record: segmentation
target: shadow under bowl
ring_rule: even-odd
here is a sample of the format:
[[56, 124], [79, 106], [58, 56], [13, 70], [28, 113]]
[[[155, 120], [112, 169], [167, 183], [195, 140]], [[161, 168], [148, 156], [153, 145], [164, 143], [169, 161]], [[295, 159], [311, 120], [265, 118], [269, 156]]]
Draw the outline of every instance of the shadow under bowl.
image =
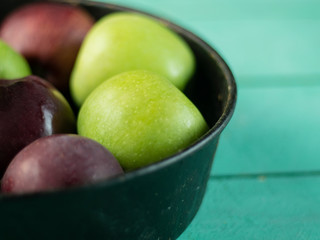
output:
[[[234, 110], [236, 99], [236, 86], [234, 78], [227, 65], [217, 52], [197, 36], [178, 26], [166, 20], [157, 18], [184, 38], [191, 47], [196, 58], [196, 72], [185, 92], [202, 113], [210, 127], [209, 132], [191, 146], [181, 152], [162, 161], [98, 184], [58, 191], [21, 195], [0, 195], [0, 239], [25, 239], [40, 240], [86, 239], [149, 240], [176, 239], [188, 226], [197, 212], [204, 196], [220, 134], [230, 120]], [[111, 4], [92, 2], [81, 0], [75, 1], [55, 1], [79, 5], [87, 10], [97, 19], [109, 13], [117, 11], [139, 11]], [[0, 20], [15, 8], [23, 4], [33, 2], [29, 0], [13, 0], [0, 2]]]

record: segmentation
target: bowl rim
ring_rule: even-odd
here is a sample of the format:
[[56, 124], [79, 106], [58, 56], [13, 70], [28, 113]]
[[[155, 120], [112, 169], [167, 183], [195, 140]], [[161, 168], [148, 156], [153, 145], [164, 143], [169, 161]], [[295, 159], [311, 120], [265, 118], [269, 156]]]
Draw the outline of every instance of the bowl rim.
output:
[[10, 193], [0, 194], [0, 201], [3, 199], [23, 199], [31, 197], [55, 195], [65, 193], [70, 193], [76, 191], [92, 190], [94, 189], [105, 188], [125, 182], [137, 177], [151, 174], [156, 171], [162, 169], [179, 161], [186, 156], [191, 154], [195, 151], [200, 148], [213, 138], [218, 137], [231, 119], [235, 108], [237, 97], [237, 88], [235, 79], [229, 67], [225, 61], [215, 49], [197, 35], [182, 27], [168, 20], [141, 10], [117, 4], [83, 0], [46, 0], [46, 2], [53, 2], [84, 6], [92, 6], [105, 8], [116, 11], [128, 11], [143, 14], [159, 20], [172, 30], [181, 35], [182, 35], [196, 43], [207, 52], [210, 58], [214, 59], [220, 69], [226, 80], [228, 88], [228, 92], [226, 100], [226, 104], [219, 118], [213, 126], [202, 137], [186, 148], [177, 153], [152, 164], [139, 168], [97, 183], [79, 186], [76, 186], [64, 189], [49, 190], [41, 192], [35, 192], [19, 194]]

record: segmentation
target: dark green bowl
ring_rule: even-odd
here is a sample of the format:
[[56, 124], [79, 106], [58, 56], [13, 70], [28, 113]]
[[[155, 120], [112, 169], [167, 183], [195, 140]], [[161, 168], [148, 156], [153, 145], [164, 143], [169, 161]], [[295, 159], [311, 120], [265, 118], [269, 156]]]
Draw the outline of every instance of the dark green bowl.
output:
[[[216, 51], [195, 35], [165, 20], [160, 19], [185, 39], [191, 47], [196, 57], [197, 65], [196, 74], [185, 92], [198, 107], [206, 119], [210, 127], [210, 131], [190, 147], [179, 153], [162, 161], [99, 184], [59, 191], [15, 196], [4, 195], [0, 196], [0, 239], [7, 240], [15, 239], [20, 240], [28, 239], [37, 240], [79, 240], [83, 239], [130, 240], [149, 240], [176, 239], [188, 226], [197, 212], [204, 196], [220, 134], [231, 117], [235, 106], [236, 96], [236, 85], [231, 72], [226, 64]], [[85, 8], [97, 18], [114, 11], [137, 11], [131, 9], [109, 4], [84, 1], [66, 1], [62, 2], [77, 4]], [[0, 1], [0, 19], [16, 7], [31, 1], [23, 0]]]

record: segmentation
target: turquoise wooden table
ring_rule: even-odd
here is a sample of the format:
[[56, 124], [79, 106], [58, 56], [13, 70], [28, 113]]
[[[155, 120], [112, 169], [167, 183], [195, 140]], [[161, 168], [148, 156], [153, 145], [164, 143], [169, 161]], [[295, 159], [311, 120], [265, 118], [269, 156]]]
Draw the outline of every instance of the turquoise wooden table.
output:
[[205, 198], [199, 212], [189, 227], [178, 240], [251, 240], [320, 239], [320, 130], [319, 126], [320, 114], [320, 27], [320, 0], [184, 0], [115, 0], [107, 1], [137, 8], [171, 20], [196, 33], [217, 49], [229, 64], [236, 78], [238, 86], [238, 102], [234, 116], [229, 125], [222, 135]]

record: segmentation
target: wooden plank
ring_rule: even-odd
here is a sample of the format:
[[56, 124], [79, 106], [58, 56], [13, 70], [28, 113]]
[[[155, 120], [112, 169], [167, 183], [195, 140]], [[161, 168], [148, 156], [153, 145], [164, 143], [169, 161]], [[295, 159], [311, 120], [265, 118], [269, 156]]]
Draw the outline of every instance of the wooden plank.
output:
[[213, 20], [245, 20], [252, 19], [256, 20], [267, 19], [277, 19], [281, 20], [288, 19], [320, 19], [317, 9], [320, 9], [320, 2], [316, 0], [295, 0], [291, 1], [285, 0], [278, 1], [274, 0], [272, 1], [264, 0], [265, 1], [243, 0], [239, 5], [239, 1], [235, 0], [200, 0], [196, 1], [174, 0], [176, 1], [168, 0], [153, 1], [147, 0], [113, 0], [108, 2], [125, 5], [138, 8], [169, 17], [178, 21], [207, 21], [208, 19]]
[[311, 87], [320, 85], [320, 74], [309, 74], [301, 75], [295, 74], [297, 75], [274, 75], [252, 76], [241, 76], [237, 78], [236, 77], [237, 84], [240, 89], [245, 88], [249, 88], [258, 87], [262, 88], [277, 87], [281, 88], [286, 87], [298, 87], [309, 86]]
[[304, 171], [320, 170], [320, 163], [319, 159], [320, 153], [319, 143], [320, 135], [319, 123], [320, 115], [320, 85], [282, 87], [273, 87], [239, 88], [239, 95], [235, 113], [230, 123], [222, 134], [214, 164], [212, 174], [238, 174], [271, 172]]
[[284, 240], [288, 239], [311, 240], [315, 240], [320, 239], [320, 210], [319, 206], [320, 196], [320, 176], [314, 176], [288, 177], [284, 176], [274, 177], [262, 176], [255, 178], [230, 178], [232, 179], [216, 178], [210, 180], [208, 187], [207, 192], [199, 212], [191, 224], [178, 240], [210, 240], [214, 239], [233, 240]]
[[320, 53], [319, 43], [320, 41], [320, 20], [292, 21], [279, 21], [275, 20], [259, 21], [236, 21], [222, 21], [216, 22], [212, 21], [191, 23], [189, 28], [195, 31], [219, 51], [230, 65], [236, 76], [237, 77], [244, 76], [287, 75], [320, 74], [320, 61], [317, 60]]

